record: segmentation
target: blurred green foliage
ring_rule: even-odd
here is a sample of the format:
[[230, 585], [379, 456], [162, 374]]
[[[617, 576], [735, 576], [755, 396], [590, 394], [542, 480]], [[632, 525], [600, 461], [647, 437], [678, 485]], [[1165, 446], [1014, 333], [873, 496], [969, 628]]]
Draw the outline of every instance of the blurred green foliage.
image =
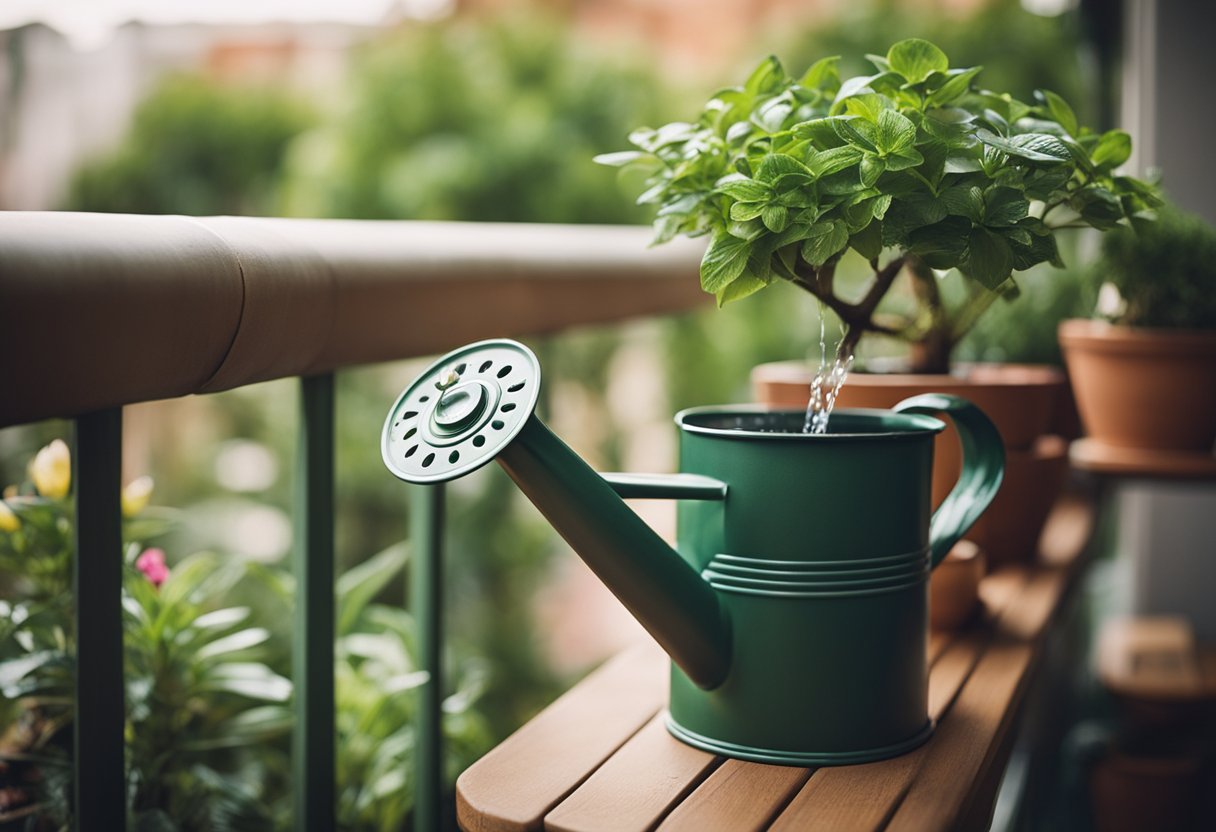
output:
[[645, 216], [613, 184], [613, 173], [586, 163], [591, 156], [617, 146], [627, 125], [652, 121], [660, 110], [661, 86], [640, 60], [599, 54], [574, 40], [553, 20], [530, 16], [491, 21], [463, 19], [401, 30], [368, 47], [358, 58], [349, 94], [336, 113], [293, 145], [286, 176], [284, 206], [289, 215], [370, 218], [581, 223], [641, 222]]
[[69, 210], [133, 213], [178, 213], [192, 215], [264, 215], [276, 213], [275, 194], [286, 144], [311, 121], [311, 113], [295, 98], [279, 90], [227, 86], [195, 76], [183, 75], [167, 78], [139, 105], [125, 140], [116, 150], [81, 167], [72, 179], [66, 206]]
[[1117, 323], [1148, 328], [1216, 329], [1216, 230], [1200, 217], [1172, 207], [1161, 211], [1156, 222], [1112, 233], [1103, 240], [1100, 257], [1090, 271], [1093, 283], [1111, 282], [1119, 291], [1124, 307], [1119, 314], [1112, 316]]
[[1020, 100], [1031, 101], [1035, 89], [1051, 89], [1071, 103], [1082, 123], [1093, 123], [1094, 91], [1083, 56], [1080, 22], [1075, 12], [1047, 18], [1026, 11], [1019, 0], [992, 0], [967, 10], [935, 10], [922, 3], [909, 3], [896, 0], [855, 0], [842, 6], [838, 16], [830, 22], [804, 30], [793, 36], [780, 54], [787, 67], [804, 67], [825, 56], [841, 55], [841, 77], [873, 72], [864, 54], [885, 54], [889, 44], [910, 37], [924, 38], [938, 45], [957, 66], [984, 66], [978, 86], [1007, 92]]

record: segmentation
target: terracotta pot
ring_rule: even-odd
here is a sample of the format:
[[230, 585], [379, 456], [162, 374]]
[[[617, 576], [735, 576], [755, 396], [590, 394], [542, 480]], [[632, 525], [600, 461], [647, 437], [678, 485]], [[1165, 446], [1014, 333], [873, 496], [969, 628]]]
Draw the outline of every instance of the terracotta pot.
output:
[[1216, 332], [1183, 330], [1139, 329], [1086, 320], [1067, 320], [1059, 326], [1059, 338], [1072, 379], [1082, 420], [1092, 439], [1110, 446], [1161, 450], [1211, 452], [1216, 439]]
[[970, 620], [978, 608], [980, 582], [986, 572], [986, 561], [983, 550], [970, 540], [959, 541], [933, 572], [930, 581], [930, 626], [936, 630], [951, 630], [959, 628]]
[[1006, 450], [1006, 468], [1001, 488], [989, 509], [985, 512], [968, 533], [967, 537], [977, 543], [987, 554], [989, 565], [993, 567], [1026, 560], [1028, 553], [1036, 553], [1038, 540], [1050, 511], [1064, 484], [1068, 469], [1068, 442], [1059, 435], [1041, 436], [1030, 450]]
[[[1032, 558], [1043, 523], [1062, 486], [1066, 462], [1062, 451], [1055, 455], [1056, 444], [1040, 447], [1036, 443], [1042, 435], [1054, 434], [1058, 417], [1070, 409], [1062, 402], [1069, 396], [1064, 372], [1049, 366], [1006, 364], [970, 364], [949, 375], [887, 374], [851, 373], [840, 392], [837, 404], [841, 407], [889, 408], [909, 396], [932, 391], [960, 395], [981, 407], [995, 423], [1004, 438], [1007, 452], [1020, 471], [1011, 475], [1020, 483], [1030, 481], [1034, 505], [1022, 506], [1016, 497], [1001, 499], [1006, 485], [969, 536], [987, 520], [988, 533], [980, 545], [987, 550], [991, 544], [997, 556], [988, 550], [990, 562]], [[806, 407], [812, 370], [803, 362], [782, 362], [757, 366], [751, 373], [755, 399], [771, 406]], [[933, 478], [933, 504], [938, 506], [953, 487], [960, 473], [961, 448], [955, 432], [951, 426], [936, 439]], [[1018, 538], [1006, 544], [997, 537], [1014, 530]]]

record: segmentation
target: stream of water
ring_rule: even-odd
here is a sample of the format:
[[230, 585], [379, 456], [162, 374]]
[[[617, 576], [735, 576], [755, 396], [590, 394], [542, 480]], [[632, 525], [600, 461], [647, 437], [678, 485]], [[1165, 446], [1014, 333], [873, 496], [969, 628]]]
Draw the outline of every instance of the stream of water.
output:
[[842, 356], [837, 347], [830, 365], [828, 361], [828, 353], [826, 341], [825, 308], [821, 302], [819, 308], [819, 365], [810, 383], [810, 394], [803, 429], [804, 433], [823, 434], [827, 432], [829, 419], [840, 390], [846, 379], [853, 362], [853, 355]]

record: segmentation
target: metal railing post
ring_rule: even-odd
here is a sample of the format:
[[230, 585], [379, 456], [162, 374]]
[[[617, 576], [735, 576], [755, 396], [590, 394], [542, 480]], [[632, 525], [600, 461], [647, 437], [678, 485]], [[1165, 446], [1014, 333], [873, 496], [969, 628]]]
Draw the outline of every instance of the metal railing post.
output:
[[122, 572], [123, 566], [121, 492], [122, 408], [113, 408], [82, 415], [75, 420], [75, 446], [73, 458], [76, 505], [74, 581], [76, 659], [73, 776], [75, 829], [81, 832], [120, 832], [126, 828], [126, 798], [124, 752], [124, 677], [122, 617]]
[[410, 510], [411, 552], [410, 606], [417, 626], [420, 669], [428, 674], [427, 680], [418, 689], [419, 702], [416, 720], [414, 829], [429, 832], [440, 829], [442, 824], [443, 786], [442, 702], [444, 681], [442, 662], [443, 627], [443, 604], [442, 557], [445, 491], [443, 484], [412, 486]]
[[294, 530], [293, 571], [296, 579], [292, 670], [294, 689], [294, 716], [292, 756], [294, 828], [306, 832], [332, 832], [336, 825], [334, 648], [335, 630], [334, 533], [334, 378], [332, 374], [300, 378], [300, 417], [293, 513]]

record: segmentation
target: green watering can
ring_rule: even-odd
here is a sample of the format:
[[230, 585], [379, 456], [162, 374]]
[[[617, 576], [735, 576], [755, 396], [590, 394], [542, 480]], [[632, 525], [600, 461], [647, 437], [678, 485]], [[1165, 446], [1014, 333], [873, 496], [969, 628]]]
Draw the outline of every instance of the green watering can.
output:
[[[925, 741], [933, 729], [927, 714], [926, 642], [929, 574], [998, 492], [1005, 458], [1000, 434], [979, 408], [960, 398], [932, 393], [908, 399], [891, 410], [843, 410], [833, 414], [826, 435], [802, 433], [804, 413], [743, 406], [693, 408], [675, 416], [681, 435], [679, 475], [599, 474], [589, 467], [533, 414], [540, 387], [540, 367], [532, 351], [511, 340], [492, 340], [466, 346], [438, 360], [401, 394], [387, 417], [382, 434], [382, 459], [395, 476], [410, 483], [438, 483], [464, 476], [495, 458], [541, 512], [673, 659], [667, 729], [684, 742], [720, 755], [769, 763], [809, 766], [861, 763], [898, 755]], [[950, 416], [964, 444], [963, 472], [953, 491], [930, 518], [930, 486], [934, 436], [946, 427], [932, 412]], [[622, 501], [622, 497], [678, 499], [678, 551], [671, 548]]]

